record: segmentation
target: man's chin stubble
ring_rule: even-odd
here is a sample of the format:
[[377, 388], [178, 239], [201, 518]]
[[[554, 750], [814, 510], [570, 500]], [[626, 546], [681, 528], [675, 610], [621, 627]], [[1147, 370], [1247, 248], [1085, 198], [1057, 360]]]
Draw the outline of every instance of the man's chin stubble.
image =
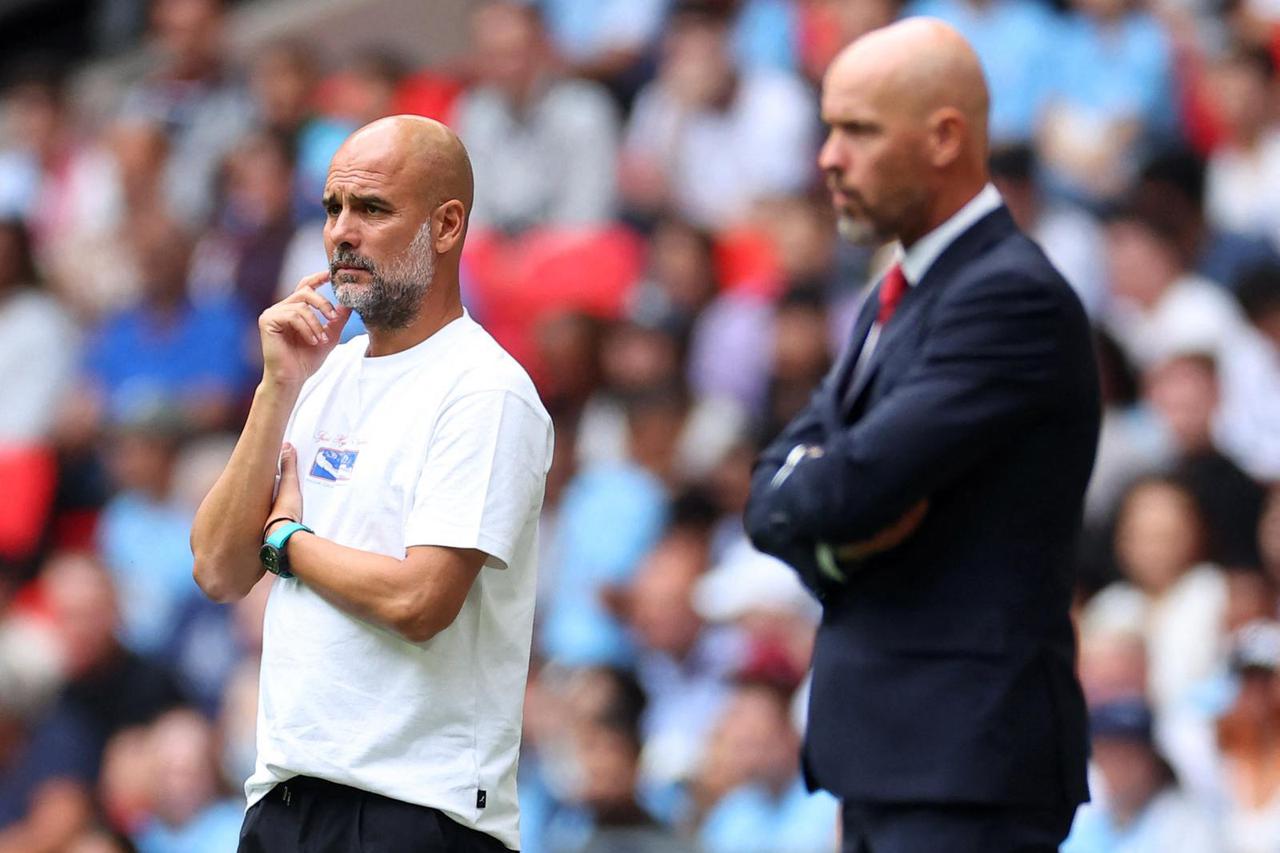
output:
[[840, 214], [837, 219], [837, 230], [841, 237], [850, 242], [862, 246], [874, 246], [882, 242], [872, 226], [866, 221], [844, 214]]

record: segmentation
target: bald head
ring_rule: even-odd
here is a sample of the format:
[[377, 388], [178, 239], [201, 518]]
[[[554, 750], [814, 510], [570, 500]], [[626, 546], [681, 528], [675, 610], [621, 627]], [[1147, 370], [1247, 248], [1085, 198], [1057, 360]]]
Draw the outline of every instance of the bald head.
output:
[[869, 33], [844, 49], [833, 62], [827, 73], [825, 85], [833, 89], [851, 86], [868, 86], [879, 96], [877, 100], [890, 104], [911, 118], [923, 121], [940, 109], [955, 109], [963, 115], [969, 127], [973, 143], [985, 152], [989, 96], [986, 82], [979, 59], [971, 46], [958, 31], [940, 20], [920, 17], [907, 19]]
[[333, 168], [367, 165], [423, 188], [434, 206], [450, 199], [461, 201], [469, 214], [473, 195], [473, 174], [469, 156], [457, 135], [444, 124], [426, 117], [410, 115], [397, 115], [379, 119], [360, 128], [345, 140], [333, 159]]
[[470, 160], [459, 138], [443, 124], [427, 118], [403, 115], [379, 119], [351, 134], [333, 157], [326, 181], [323, 203], [327, 213], [324, 236], [335, 293], [342, 304], [359, 312], [367, 328], [394, 333], [462, 311], [458, 291], [459, 266], [473, 195], [473, 180]]
[[822, 118], [832, 128], [818, 162], [827, 176], [844, 233], [857, 241], [871, 243], [897, 239], [909, 244], [942, 223], [979, 192], [987, 180], [989, 95], [979, 59], [967, 41], [952, 27], [933, 18], [911, 18], [868, 33], [843, 50], [831, 64], [823, 83]]

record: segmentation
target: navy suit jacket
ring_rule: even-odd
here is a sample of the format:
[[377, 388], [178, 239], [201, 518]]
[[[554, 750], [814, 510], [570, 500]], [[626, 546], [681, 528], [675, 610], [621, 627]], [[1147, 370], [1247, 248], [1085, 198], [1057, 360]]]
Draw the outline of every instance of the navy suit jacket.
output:
[[[809, 784], [853, 801], [1064, 806], [1085, 801], [1087, 741], [1084, 702], [1074, 673], [1075, 647], [1069, 612], [1073, 586], [1072, 555], [1095, 451], [1100, 414], [1099, 391], [1087, 319], [1074, 292], [1001, 206], [962, 233], [904, 297], [855, 380], [853, 366], [874, 319], [877, 293], [869, 295], [848, 349], [806, 408], [758, 459], [746, 514], [747, 531], [758, 548], [790, 562], [824, 602], [816, 644], [804, 763]], [[930, 506], [920, 526], [901, 545], [844, 568], [845, 584], [818, 582], [813, 546], [867, 540], [926, 498]], [[771, 482], [796, 444], [820, 444], [825, 455], [802, 460], [780, 484]]]

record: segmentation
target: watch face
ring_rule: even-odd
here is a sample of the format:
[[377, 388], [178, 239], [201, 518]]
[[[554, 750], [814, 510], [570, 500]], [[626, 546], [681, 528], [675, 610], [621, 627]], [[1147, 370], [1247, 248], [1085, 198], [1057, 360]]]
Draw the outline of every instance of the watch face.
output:
[[276, 548], [270, 545], [263, 545], [260, 550], [260, 559], [265, 568], [272, 573], [278, 573], [279, 565], [279, 554]]

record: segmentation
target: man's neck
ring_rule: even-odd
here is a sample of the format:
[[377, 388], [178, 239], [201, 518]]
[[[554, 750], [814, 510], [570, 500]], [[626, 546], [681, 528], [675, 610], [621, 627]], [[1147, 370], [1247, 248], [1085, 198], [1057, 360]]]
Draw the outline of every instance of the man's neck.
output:
[[421, 343], [453, 321], [463, 316], [463, 309], [455, 287], [452, 299], [440, 302], [427, 298], [419, 315], [408, 326], [398, 329], [381, 329], [369, 326], [369, 345], [366, 355], [370, 357], [379, 357], [402, 352]]
[[931, 211], [922, 224], [910, 234], [898, 235], [904, 249], [909, 249], [917, 242], [938, 228], [954, 216], [979, 194], [986, 185], [987, 181], [984, 177], [960, 184], [953, 189], [940, 193], [933, 206]]

